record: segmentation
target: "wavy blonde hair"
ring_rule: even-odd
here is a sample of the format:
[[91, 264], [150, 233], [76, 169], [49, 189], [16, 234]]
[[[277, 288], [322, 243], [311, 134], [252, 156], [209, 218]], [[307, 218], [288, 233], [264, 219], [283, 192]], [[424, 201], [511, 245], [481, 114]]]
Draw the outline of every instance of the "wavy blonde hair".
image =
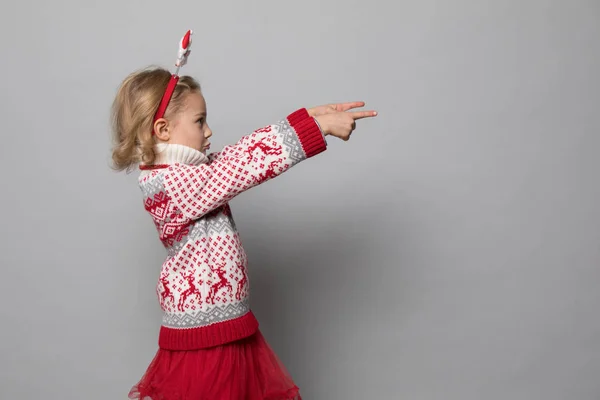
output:
[[[113, 168], [119, 171], [126, 170], [131, 171], [132, 167], [140, 163], [152, 164], [156, 156], [154, 149], [156, 142], [155, 137], [152, 133], [153, 127], [153, 119], [171, 76], [168, 70], [157, 67], [150, 67], [131, 74], [124, 79], [118, 90], [111, 109], [111, 120], [113, 140], [112, 158]], [[189, 76], [181, 76], [165, 113], [166, 120], [175, 115], [183, 108], [186, 95], [192, 92], [201, 90], [200, 85], [195, 79]]]

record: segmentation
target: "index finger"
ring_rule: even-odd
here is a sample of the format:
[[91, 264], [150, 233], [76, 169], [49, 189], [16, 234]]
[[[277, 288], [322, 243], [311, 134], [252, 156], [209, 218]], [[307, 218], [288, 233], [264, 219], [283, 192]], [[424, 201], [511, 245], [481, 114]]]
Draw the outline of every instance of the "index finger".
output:
[[358, 111], [360, 112], [355, 112], [349, 113], [352, 117], [355, 120], [372, 117], [374, 117], [378, 114], [377, 113], [376, 111]]
[[344, 112], [354, 108], [364, 107], [365, 103], [360, 101], [355, 101], [357, 102], [350, 102], [335, 104], [335, 108], [339, 111], [343, 111]]

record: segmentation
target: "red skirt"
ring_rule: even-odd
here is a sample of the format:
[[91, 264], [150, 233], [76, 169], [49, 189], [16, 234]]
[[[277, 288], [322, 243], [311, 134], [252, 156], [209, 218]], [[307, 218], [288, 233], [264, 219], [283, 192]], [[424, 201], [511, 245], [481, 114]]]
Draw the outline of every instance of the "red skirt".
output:
[[212, 348], [189, 351], [172, 351], [159, 349], [141, 380], [129, 392], [129, 399], [152, 400], [301, 400], [298, 388], [281, 362], [263, 337], [262, 333], [259, 331], [250, 337], [231, 343]]

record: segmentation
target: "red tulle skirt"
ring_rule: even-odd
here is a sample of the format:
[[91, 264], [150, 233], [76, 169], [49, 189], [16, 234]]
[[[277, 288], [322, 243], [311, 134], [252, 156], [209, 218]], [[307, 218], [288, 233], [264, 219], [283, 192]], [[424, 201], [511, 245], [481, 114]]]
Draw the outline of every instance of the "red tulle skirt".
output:
[[301, 400], [298, 388], [281, 362], [263, 337], [262, 333], [259, 331], [250, 337], [213, 348], [189, 351], [171, 351], [159, 349], [141, 380], [129, 392], [129, 399], [152, 400]]

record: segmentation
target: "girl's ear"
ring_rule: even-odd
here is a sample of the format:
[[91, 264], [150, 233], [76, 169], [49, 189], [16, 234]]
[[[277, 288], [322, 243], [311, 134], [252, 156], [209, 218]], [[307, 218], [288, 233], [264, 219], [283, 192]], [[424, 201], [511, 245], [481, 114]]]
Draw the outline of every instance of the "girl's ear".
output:
[[170, 137], [169, 126], [169, 124], [167, 120], [163, 118], [159, 118], [154, 122], [153, 126], [153, 130], [154, 134], [159, 140], [164, 141], [168, 141]]

